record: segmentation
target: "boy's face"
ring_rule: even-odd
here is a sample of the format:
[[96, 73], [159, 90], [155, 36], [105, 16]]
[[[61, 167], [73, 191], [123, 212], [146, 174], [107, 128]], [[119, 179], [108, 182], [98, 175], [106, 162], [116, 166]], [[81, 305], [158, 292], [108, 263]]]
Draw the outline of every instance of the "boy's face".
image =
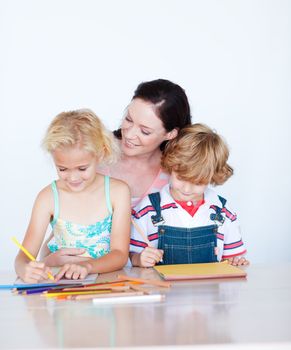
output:
[[195, 203], [200, 200], [204, 199], [204, 192], [207, 187], [207, 185], [197, 185], [193, 183], [188, 181], [182, 180], [181, 179], [177, 173], [173, 172], [172, 173], [170, 179], [170, 190], [172, 195], [175, 200], [184, 201], [192, 201]]

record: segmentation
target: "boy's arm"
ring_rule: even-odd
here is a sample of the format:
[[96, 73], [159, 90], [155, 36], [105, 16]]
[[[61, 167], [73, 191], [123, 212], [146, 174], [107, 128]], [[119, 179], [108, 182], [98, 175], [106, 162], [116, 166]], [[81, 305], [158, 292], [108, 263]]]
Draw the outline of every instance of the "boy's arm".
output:
[[[36, 258], [45, 235], [50, 220], [52, 204], [52, 197], [49, 195], [48, 186], [38, 194], [33, 207], [30, 221], [22, 245]], [[15, 260], [15, 270], [18, 276], [26, 282], [32, 283], [48, 278], [47, 273], [49, 270], [43, 262], [32, 261], [21, 251], [19, 251]]]
[[[232, 215], [226, 216], [226, 221], [224, 225], [223, 231], [224, 237], [224, 245], [222, 257], [222, 261], [227, 260], [229, 264], [237, 266], [248, 265], [249, 261], [245, 258], [246, 250], [244, 243], [242, 239], [240, 224], [236, 214]], [[230, 211], [227, 212], [231, 213]]]
[[[144, 267], [152, 267], [162, 259], [163, 255], [163, 251], [156, 248], [155, 243], [149, 241], [148, 236], [148, 232], [152, 232], [153, 228], [149, 212], [141, 217], [143, 218], [137, 219], [132, 215], [133, 224], [131, 227], [131, 240], [129, 257], [133, 266]], [[141, 204], [142, 208], [147, 206], [147, 198]]]

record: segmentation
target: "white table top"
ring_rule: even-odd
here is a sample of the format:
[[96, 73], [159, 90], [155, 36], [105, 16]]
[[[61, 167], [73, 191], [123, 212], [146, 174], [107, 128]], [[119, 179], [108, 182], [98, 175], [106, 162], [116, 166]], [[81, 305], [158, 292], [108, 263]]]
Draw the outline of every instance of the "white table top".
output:
[[[13, 294], [9, 291], [0, 291], [1, 297], [0, 321], [1, 333], [1, 348], [12, 349], [95, 348], [122, 347], [134, 349], [141, 346], [155, 348], [160, 346], [187, 347], [198, 349], [260, 349], [263, 343], [265, 349], [291, 349], [291, 264], [275, 266], [251, 265], [245, 269], [248, 274], [247, 279], [218, 279], [214, 280], [173, 282], [171, 289], [163, 289], [167, 299], [163, 302], [126, 305], [93, 305], [92, 300], [74, 301], [49, 300], [39, 295], [22, 296]], [[144, 278], [159, 278], [153, 269], [128, 268], [121, 271], [109, 274], [99, 275], [98, 281], [115, 279], [118, 273]], [[0, 279], [1, 284], [13, 282], [14, 274], [1, 272]]]

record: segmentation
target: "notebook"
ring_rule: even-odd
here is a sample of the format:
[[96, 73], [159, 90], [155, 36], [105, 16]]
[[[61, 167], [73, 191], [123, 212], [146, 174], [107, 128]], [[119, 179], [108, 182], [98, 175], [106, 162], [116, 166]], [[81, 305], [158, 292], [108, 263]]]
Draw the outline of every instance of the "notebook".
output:
[[194, 264], [187, 264], [165, 265], [158, 265], [153, 268], [160, 274], [163, 279], [168, 280], [191, 280], [200, 279], [223, 278], [246, 277], [247, 273], [243, 270], [235, 266], [230, 265], [227, 261], [223, 262], [210, 263]]

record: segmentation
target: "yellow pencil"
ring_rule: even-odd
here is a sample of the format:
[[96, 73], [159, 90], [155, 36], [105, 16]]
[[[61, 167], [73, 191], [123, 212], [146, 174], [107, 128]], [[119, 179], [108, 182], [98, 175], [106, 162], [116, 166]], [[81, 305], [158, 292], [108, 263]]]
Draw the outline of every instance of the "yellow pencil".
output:
[[[45, 292], [41, 294], [42, 296], [49, 297], [63, 296], [74, 295], [79, 295], [96, 294], [107, 294], [112, 293], [111, 290], [104, 291], [102, 290], [97, 290], [93, 291], [79, 291], [75, 292], [71, 291], [65, 292], [55, 292], [49, 293]], [[121, 292], [118, 294], [123, 294], [123, 292]]]
[[[35, 257], [24, 247], [20, 243], [16, 238], [17, 237], [11, 237], [12, 240], [25, 255], [32, 261], [36, 261]], [[48, 274], [48, 278], [54, 281], [54, 277], [49, 273]]]

